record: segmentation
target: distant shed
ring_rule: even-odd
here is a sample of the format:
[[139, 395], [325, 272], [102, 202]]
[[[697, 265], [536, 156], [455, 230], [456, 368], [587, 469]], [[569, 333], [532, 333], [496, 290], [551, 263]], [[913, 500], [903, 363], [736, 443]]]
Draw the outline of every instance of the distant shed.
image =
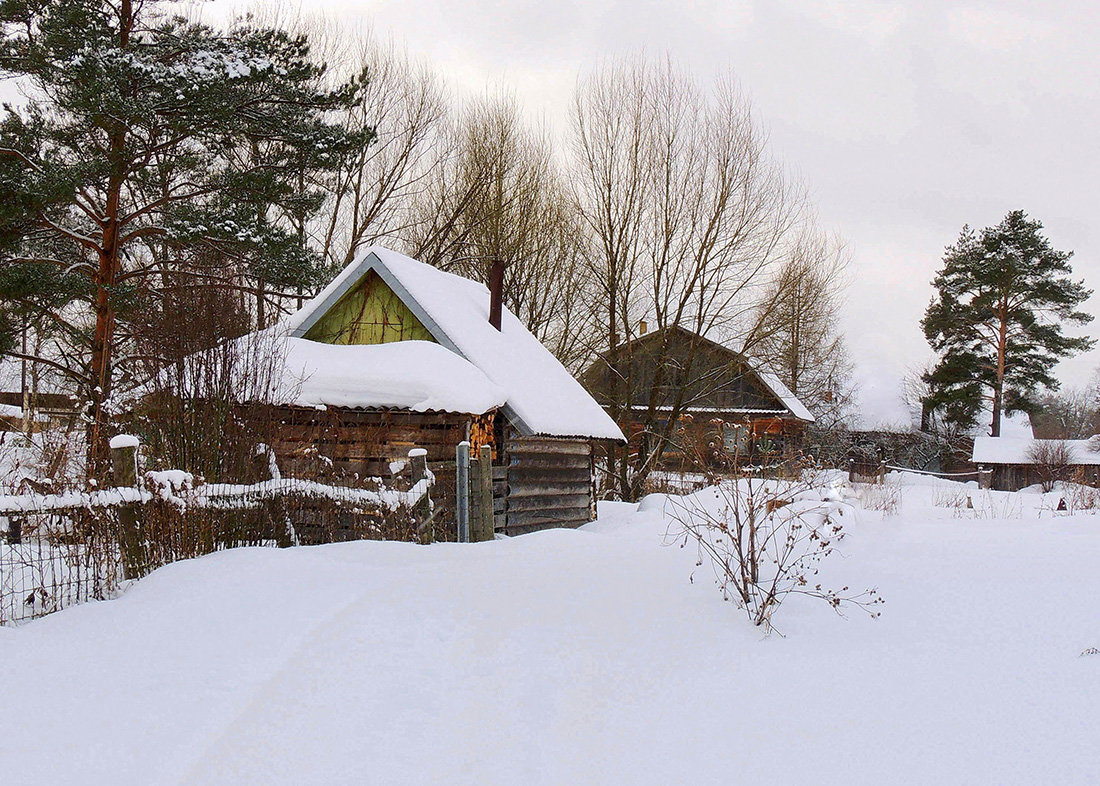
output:
[[1100, 478], [1100, 452], [1097, 448], [1096, 437], [1085, 440], [1046, 440], [1021, 437], [996, 437], [983, 436], [975, 438], [972, 456], [972, 462], [980, 467], [993, 470], [992, 487], [997, 490], [1014, 491], [1043, 482], [1044, 474], [1035, 456], [1037, 448], [1044, 446], [1065, 446], [1067, 463], [1064, 468], [1065, 474], [1076, 474], [1083, 480], [1096, 485]]
[[289, 472], [319, 455], [345, 471], [384, 476], [390, 463], [403, 460], [412, 446], [428, 449], [429, 462], [453, 461], [455, 445], [464, 440], [493, 447], [496, 530], [512, 535], [553, 526], [579, 526], [595, 515], [594, 443], [624, 440], [622, 431], [551, 353], [505, 308], [499, 330], [490, 323], [490, 292], [483, 284], [439, 270], [382, 247], [371, 247], [343, 271], [321, 293], [272, 331], [284, 357], [280, 384], [265, 403], [276, 404], [279, 427], [272, 446]]

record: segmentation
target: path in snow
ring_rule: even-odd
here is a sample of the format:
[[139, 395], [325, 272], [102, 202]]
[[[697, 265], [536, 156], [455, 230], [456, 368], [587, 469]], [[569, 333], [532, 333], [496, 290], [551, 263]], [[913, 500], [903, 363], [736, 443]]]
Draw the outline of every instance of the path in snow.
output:
[[1038, 520], [951, 520], [908, 488], [899, 516], [882, 520], [868, 513], [828, 572], [854, 587], [878, 584], [887, 600], [882, 620], [840, 619], [818, 603], [792, 601], [778, 618], [786, 637], [762, 638], [730, 604], [723, 604], [705, 571], [689, 584], [694, 554], [660, 545], [662, 526], [655, 514], [629, 515], [626, 506], [606, 507], [602, 521], [582, 531], [554, 531], [473, 546], [358, 543], [287, 550], [243, 549], [169, 566], [140, 582], [117, 601], [85, 605], [19, 628], [0, 629], [0, 758], [4, 783], [174, 784], [492, 783], [1100, 783], [1095, 717], [1100, 701], [1100, 657], [1080, 657], [1084, 648], [1100, 645], [1100, 521], [1091, 516]]

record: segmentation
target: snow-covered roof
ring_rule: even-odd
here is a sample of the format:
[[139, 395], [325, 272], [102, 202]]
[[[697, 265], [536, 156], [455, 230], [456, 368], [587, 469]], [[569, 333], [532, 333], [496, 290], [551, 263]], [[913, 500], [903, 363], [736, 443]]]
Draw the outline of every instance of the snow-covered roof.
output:
[[788, 409], [796, 417], [807, 422], [814, 422], [815, 418], [805, 406], [786, 386], [778, 377], [771, 373], [758, 369], [754, 369], [760, 379], [770, 390]]
[[1073, 465], [1100, 465], [1100, 452], [1091, 447], [1092, 440], [1040, 440], [1024, 437], [1009, 436], [995, 437], [983, 436], [975, 438], [972, 456], [972, 462], [979, 464], [1031, 464], [1035, 463], [1030, 454], [1035, 444], [1064, 442], [1068, 449], [1070, 458], [1069, 463]]
[[[573, 376], [509, 310], [504, 308], [500, 332], [489, 323], [489, 290], [482, 284], [435, 268], [380, 246], [367, 249], [316, 297], [283, 322], [290, 336], [300, 338], [370, 271], [374, 271], [421, 322], [440, 345], [473, 365], [504, 392], [503, 412], [522, 434], [624, 440], [623, 432]], [[439, 380], [449, 385], [456, 384], [440, 372]], [[394, 346], [403, 347], [410, 342], [396, 342]]]
[[[0, 417], [14, 421], [19, 421], [23, 420], [23, 410], [17, 406], [0, 403]], [[39, 413], [35, 413], [32, 418], [35, 422], [42, 423], [49, 422], [49, 418]]]
[[472, 364], [441, 346], [427, 341], [412, 341], [374, 345], [331, 345], [294, 337], [281, 340], [277, 348], [284, 372], [272, 403], [309, 407], [392, 408], [416, 411], [442, 411], [479, 414], [501, 407], [505, 400], [504, 391]]

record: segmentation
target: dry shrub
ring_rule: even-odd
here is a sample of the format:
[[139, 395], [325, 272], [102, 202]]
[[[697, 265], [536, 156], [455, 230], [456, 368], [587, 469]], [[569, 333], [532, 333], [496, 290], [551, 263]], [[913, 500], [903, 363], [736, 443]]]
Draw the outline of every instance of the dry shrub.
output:
[[1066, 509], [1068, 513], [1087, 512], [1093, 512], [1100, 508], [1100, 489], [1088, 483], [1086, 472], [1081, 468], [1077, 468], [1071, 476], [1071, 481], [1063, 486], [1063, 499], [1066, 504]]
[[1018, 519], [1022, 517], [1023, 509], [1022, 501], [1017, 493], [997, 492], [985, 490], [971, 498], [975, 500], [972, 518], [993, 520]]
[[973, 504], [968, 490], [953, 485], [951, 486], [940, 486], [934, 487], [932, 502], [935, 507], [945, 508], [959, 510], [973, 508]]
[[735, 479], [689, 497], [670, 497], [669, 542], [695, 543], [699, 551], [699, 565], [710, 565], [724, 599], [736, 602], [753, 624], [773, 631], [773, 616], [786, 598], [795, 593], [823, 600], [840, 614], [845, 607], [857, 607], [876, 617], [882, 600], [875, 589], [854, 592], [845, 586], [836, 591], [821, 584], [817, 578], [820, 563], [832, 555], [845, 536], [843, 519], [852, 512], [835, 490], [824, 491], [804, 483], [762, 479], [746, 473]]
[[901, 487], [895, 481], [887, 481], [880, 484], [871, 484], [863, 486], [857, 493], [862, 507], [867, 510], [881, 511], [885, 517], [891, 517], [897, 515], [902, 503]]

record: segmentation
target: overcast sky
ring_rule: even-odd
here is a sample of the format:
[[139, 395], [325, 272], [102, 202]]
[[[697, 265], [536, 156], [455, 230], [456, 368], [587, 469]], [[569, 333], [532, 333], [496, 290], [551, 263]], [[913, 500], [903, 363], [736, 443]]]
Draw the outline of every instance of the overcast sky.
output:
[[[1076, 251], [1075, 270], [1093, 286], [1100, 285], [1100, 241], [1096, 221], [1100, 118], [1100, 11], [1078, 2], [905, 3], [850, 0], [815, 2], [711, 0], [677, 2], [592, 0], [511, 2], [424, 0], [302, 0], [301, 8], [371, 25], [376, 33], [403, 41], [413, 55], [425, 57], [460, 90], [508, 85], [535, 114], [564, 118], [576, 76], [609, 55], [637, 52], [667, 53], [702, 77], [732, 68], [770, 131], [774, 152], [810, 185], [824, 226], [845, 238], [854, 258], [854, 280], [842, 317], [858, 368], [866, 424], [903, 420], [899, 381], [906, 368], [922, 364], [930, 353], [918, 326], [944, 249], [966, 223], [979, 227], [995, 223], [1011, 209], [1022, 208], [1043, 222], [1055, 247]], [[1100, 353], [1063, 363], [1058, 372], [1067, 384], [1083, 384], [1100, 362]], [[1085, 307], [1100, 313], [1100, 296]]]

